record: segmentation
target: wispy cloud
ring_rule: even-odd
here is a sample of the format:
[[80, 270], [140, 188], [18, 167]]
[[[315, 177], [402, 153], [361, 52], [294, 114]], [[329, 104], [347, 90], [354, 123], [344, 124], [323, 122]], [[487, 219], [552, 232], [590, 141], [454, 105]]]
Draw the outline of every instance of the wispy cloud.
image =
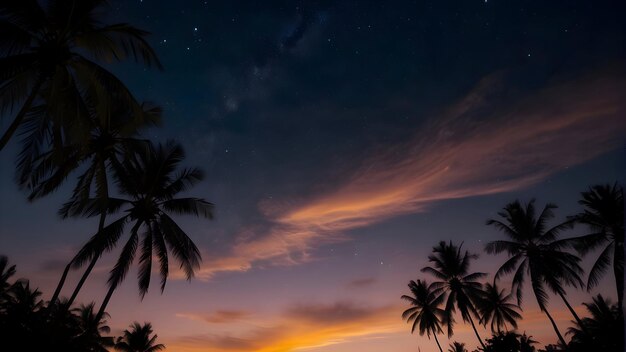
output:
[[361, 278], [350, 281], [346, 286], [346, 287], [351, 289], [354, 288], [361, 288], [370, 286], [374, 284], [378, 281], [376, 278], [372, 277], [367, 277], [365, 278]]
[[203, 321], [209, 323], [220, 324], [224, 324], [238, 322], [243, 320], [251, 316], [250, 312], [239, 310], [219, 310], [212, 313], [203, 315], [204, 314], [190, 313], [179, 313], [175, 315], [178, 317], [187, 318], [189, 319]]
[[281, 207], [279, 203], [261, 205], [272, 225], [267, 228], [250, 228], [242, 232], [230, 254], [204, 263], [198, 277], [206, 279], [220, 271], [246, 271], [254, 265], [303, 263], [310, 259], [310, 250], [322, 244], [346, 240], [344, 232], [403, 214], [423, 211], [438, 201], [511, 191], [529, 186], [564, 168], [587, 161], [619, 146], [626, 131], [622, 119], [626, 109], [626, 81], [622, 72], [605, 72], [553, 85], [528, 96], [513, 100], [500, 93], [503, 87], [501, 74], [488, 76], [462, 99], [420, 130], [412, 141], [387, 147], [372, 153], [357, 170], [343, 180], [338, 180], [335, 191]]

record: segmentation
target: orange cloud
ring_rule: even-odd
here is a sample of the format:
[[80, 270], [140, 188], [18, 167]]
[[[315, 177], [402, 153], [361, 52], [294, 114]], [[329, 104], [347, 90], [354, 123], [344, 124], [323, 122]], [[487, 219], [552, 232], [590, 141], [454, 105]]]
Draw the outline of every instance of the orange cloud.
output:
[[564, 168], [587, 161], [619, 146], [626, 132], [626, 126], [623, 122], [626, 102], [626, 86], [623, 72], [607, 72], [572, 81], [555, 84], [532, 95], [515, 100], [493, 100], [502, 87], [500, 75], [493, 75], [486, 78], [463, 99], [421, 129], [413, 140], [374, 153], [332, 192], [307, 199], [282, 209], [278, 204], [265, 205], [264, 209], [274, 225], [267, 229], [249, 229], [240, 236], [247, 240], [236, 243], [229, 255], [205, 262], [198, 276], [205, 279], [220, 271], [246, 271], [254, 265], [303, 263], [310, 260], [310, 250], [321, 244], [346, 240], [343, 232], [403, 214], [423, 211], [437, 201], [506, 192], [529, 186]]

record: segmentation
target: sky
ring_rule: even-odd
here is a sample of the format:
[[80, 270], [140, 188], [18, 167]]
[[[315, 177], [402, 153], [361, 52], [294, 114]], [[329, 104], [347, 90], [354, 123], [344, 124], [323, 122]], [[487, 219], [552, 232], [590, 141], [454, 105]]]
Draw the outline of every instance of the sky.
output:
[[[114, 335], [134, 321], [151, 321], [160, 341], [172, 351], [313, 351], [318, 352], [437, 351], [434, 341], [411, 331], [400, 315], [408, 306], [401, 299], [410, 280], [433, 279], [420, 272], [433, 246], [442, 240], [452, 241], [479, 255], [471, 270], [490, 273], [489, 279], [505, 258], [484, 253], [484, 244], [502, 236], [484, 223], [510, 201], [537, 199], [537, 204], [557, 203], [556, 222], [579, 211], [578, 196], [592, 184], [626, 182], [626, 90], [624, 4], [618, 1], [518, 1], [514, 0], [412, 1], [111, 1], [103, 18], [110, 22], [127, 22], [152, 33], [149, 38], [164, 66], [163, 72], [127, 62], [108, 65], [139, 99], [164, 106], [164, 126], [142, 132], [155, 141], [179, 140], [188, 154], [184, 165], [202, 167], [207, 179], [188, 193], [215, 203], [217, 216], [211, 221], [178, 216], [179, 223], [200, 248], [204, 261], [191, 283], [173, 271], [162, 295], [155, 279], [142, 302], [133, 270], [114, 295], [108, 308]], [[29, 204], [15, 185], [13, 168], [17, 147], [15, 140], [0, 156], [0, 251], [49, 298], [67, 261], [96, 230], [98, 220], [60, 220], [55, 213], [70, 193], [72, 180], [50, 197]], [[525, 292], [520, 330], [545, 344], [556, 342], [556, 335], [529, 292]], [[106, 292], [105, 281], [118, 253], [114, 251], [100, 261], [77, 300], [101, 302]], [[569, 288], [567, 297], [582, 315], [582, 304], [599, 292], [614, 299], [614, 285], [609, 274], [591, 293]], [[573, 319], [558, 297], [551, 296], [549, 306], [563, 332]], [[458, 323], [451, 341], [440, 335], [443, 346], [456, 339], [473, 348], [478, 344], [469, 327]], [[73, 271], [63, 294], [69, 295], [80, 273]], [[576, 228], [564, 236], [582, 235], [584, 228]], [[483, 339], [490, 332], [479, 327]], [[593, 256], [583, 262], [588, 270]]]

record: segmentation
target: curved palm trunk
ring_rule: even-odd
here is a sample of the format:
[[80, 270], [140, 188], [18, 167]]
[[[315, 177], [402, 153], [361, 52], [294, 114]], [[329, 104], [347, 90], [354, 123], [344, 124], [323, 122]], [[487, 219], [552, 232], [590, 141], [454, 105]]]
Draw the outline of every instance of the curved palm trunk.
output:
[[443, 352], [442, 348], [437, 338], [437, 334], [435, 333], [433, 334], [438, 347], [440, 351], [441, 352]]
[[[68, 308], [73, 303], [82, 287], [84, 283], [90, 274], [95, 265], [99, 258], [99, 256], [94, 256], [88, 267], [84, 273], [72, 294], [68, 302]], [[106, 218], [106, 211], [101, 214], [99, 223], [98, 232], [103, 230]]]
[[61, 278], [50, 301], [50, 305], [56, 302], [60, 293], [61, 290], [64, 285], [65, 281], [73, 263], [73, 258], [66, 266], [64, 270]]
[[472, 327], [475, 333], [475, 334], [478, 339], [480, 343], [484, 350], [486, 347], [485, 345], [478, 333], [472, 318], [471, 319], [471, 315], [468, 314], [468, 317]]
[[558, 294], [562, 299], [571, 313], [574, 317], [577, 322], [577, 323], [581, 328], [583, 331], [587, 332], [585, 327], [582, 322], [580, 318], [575, 311], [571, 306], [563, 294], [559, 292]]
[[30, 109], [45, 79], [42, 77], [38, 79], [38, 80], [24, 104], [11, 124], [2, 136], [0, 140], [0, 151], [2, 151], [17, 129], [21, 124], [27, 113]]
[[548, 311], [548, 310], [542, 307], [541, 308], [547, 316], [549, 319], [559, 339], [563, 346], [567, 346], [567, 345], [555, 322], [554, 320]]

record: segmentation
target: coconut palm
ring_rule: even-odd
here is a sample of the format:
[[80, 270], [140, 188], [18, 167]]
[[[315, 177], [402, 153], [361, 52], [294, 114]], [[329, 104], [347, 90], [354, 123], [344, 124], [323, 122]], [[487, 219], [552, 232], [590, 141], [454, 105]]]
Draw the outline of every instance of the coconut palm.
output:
[[[100, 110], [94, 109], [92, 114], [93, 128], [89, 140], [85, 143], [74, 143], [63, 147], [60, 153], [54, 148], [40, 155], [31, 164], [18, 164], [20, 184], [30, 190], [29, 200], [33, 200], [47, 195], [55, 190], [66, 180], [69, 175], [83, 165], [88, 165], [82, 170], [70, 199], [60, 211], [61, 216], [67, 218], [67, 208], [74, 207], [87, 206], [86, 202], [92, 194], [92, 188], [95, 198], [100, 201], [90, 206], [99, 206], [100, 217], [98, 231], [103, 230], [107, 214], [106, 205], [109, 195], [110, 174], [114, 171], [112, 165], [119, 165], [119, 160], [124, 159], [139, 149], [148, 148], [148, 142], [137, 138], [138, 128], [155, 124], [160, 121], [161, 109], [144, 103], [140, 116], [136, 116], [130, 107], [122, 102], [118, 102], [109, 116], [104, 116]], [[69, 304], [72, 304], [97, 261], [98, 257], [94, 257], [81, 278], [69, 300]], [[73, 262], [72, 259], [66, 266], [59, 283], [50, 301], [55, 301], [60, 293]]]
[[[44, 5], [39, 0], [3, 0], [0, 4], [0, 82], [0, 114], [17, 110], [17, 114], [0, 139], [0, 150], [2, 150], [31, 111], [44, 107], [50, 114], [40, 115], [49, 118], [42, 122], [48, 131], [42, 137], [50, 135], [56, 148], [62, 146], [65, 138], [76, 139], [89, 134], [85, 102], [95, 96], [102, 96], [115, 92], [134, 105], [138, 105], [124, 84], [97, 62], [123, 61], [130, 57], [148, 66], [154, 65], [161, 68], [155, 53], [145, 39], [148, 33], [125, 23], [102, 25], [98, 12], [107, 1], [101, 0], [49, 0]], [[87, 92], [93, 96], [87, 97]]]
[[585, 207], [583, 211], [572, 218], [579, 223], [586, 225], [591, 233], [577, 238], [574, 247], [583, 256], [596, 249], [601, 248], [603, 249], [589, 273], [587, 285], [588, 291], [596, 286], [609, 267], [612, 266], [616, 284], [618, 305], [623, 310], [624, 272], [624, 207], [623, 188], [617, 184], [611, 185], [595, 185], [587, 191], [582, 193], [582, 199], [578, 202]]
[[161, 350], [166, 347], [162, 344], [155, 344], [158, 335], [151, 336], [153, 332], [151, 323], [146, 323], [142, 326], [138, 322], [134, 322], [131, 326], [131, 330], [124, 330], [122, 337], [119, 337], [114, 347], [117, 350], [127, 352], [152, 352]]
[[[168, 260], [168, 248], [179, 262], [180, 266], [188, 280], [192, 278], [195, 269], [199, 267], [201, 256], [195, 244], [170, 216], [170, 214], [187, 214], [212, 219], [213, 205], [201, 198], [174, 198], [181, 192], [185, 191], [203, 179], [203, 173], [196, 168], [184, 169], [175, 175], [174, 173], [185, 155], [181, 145], [171, 142], [166, 144], [148, 148], [122, 161], [116, 167], [115, 177], [119, 193], [130, 199], [110, 198], [107, 202], [107, 211], [112, 212], [125, 208], [126, 215], [112, 222], [97, 233], [86, 243], [74, 258], [74, 265], [78, 266], [114, 248], [128, 223], [133, 223], [128, 240], [123, 248], [118, 260], [111, 272], [108, 282], [109, 289], [97, 316], [101, 317], [115, 289], [124, 279], [135, 257], [141, 237], [141, 242], [138, 279], [140, 295], [142, 299], [149, 287], [151, 275], [153, 251], [159, 262], [161, 281], [161, 291], [164, 290], [169, 271]], [[69, 204], [66, 209], [68, 216], [94, 216], [99, 215], [98, 199], [91, 199], [79, 204]], [[143, 228], [143, 233], [138, 232]]]
[[8, 258], [4, 255], [0, 255], [0, 303], [9, 299], [8, 295], [11, 284], [9, 284], [9, 279], [15, 274], [16, 270], [14, 265], [9, 266]]
[[503, 275], [514, 272], [511, 291], [516, 293], [518, 307], [522, 304], [522, 291], [525, 281], [529, 279], [535, 297], [540, 308], [548, 317], [561, 343], [565, 346], [565, 341], [547, 307], [548, 296], [546, 291], [546, 287], [556, 294], [560, 296], [576, 320], [581, 320], [566, 299], [564, 286], [568, 285], [576, 287], [583, 285], [581, 278], [583, 271], [579, 264], [580, 258], [562, 250], [570, 244], [567, 240], [556, 240], [561, 232], [572, 227], [573, 221], [567, 221], [548, 228], [548, 221], [555, 217], [553, 211], [557, 206], [551, 204], [547, 204], [537, 218], [533, 199], [528, 204], [524, 206], [518, 201], [510, 203], [504, 207], [503, 211], [498, 213], [504, 221], [492, 219], [487, 221], [487, 225], [491, 225], [505, 234], [511, 240], [499, 240], [488, 243], [485, 248], [488, 253], [493, 254], [505, 253], [509, 256], [507, 260], [496, 272], [494, 280], [499, 279]]
[[466, 348], [464, 343], [454, 342], [449, 346], [448, 352], [468, 352]]
[[522, 318], [518, 311], [518, 306], [510, 302], [512, 294], [506, 294], [504, 289], [500, 290], [495, 281], [493, 284], [487, 283], [484, 287], [481, 299], [476, 302], [478, 310], [481, 316], [480, 323], [484, 326], [490, 323], [490, 328], [493, 333], [501, 333], [503, 327], [507, 332], [507, 322], [513, 329], [517, 329], [517, 320]]
[[440, 352], [444, 352], [443, 351], [437, 337], [437, 334], [443, 333], [442, 326], [445, 322], [445, 311], [438, 307], [444, 302], [444, 297], [440, 295], [436, 295], [426, 281], [419, 280], [415, 281], [411, 280], [408, 285], [412, 295], [403, 295], [401, 298], [409, 302], [413, 306], [402, 313], [402, 318], [407, 320], [407, 323], [412, 323], [411, 334], [418, 328], [419, 333], [422, 337], [426, 333], [429, 340], [432, 333]]
[[624, 323], [622, 311], [618, 306], [612, 304], [600, 294], [593, 298], [593, 302], [584, 304], [591, 316], [587, 317], [582, 320], [582, 326], [575, 322], [575, 326], [570, 328], [567, 333], [572, 335], [572, 339], [570, 345], [572, 351], [585, 351], [598, 350], [610, 352], [624, 351]]
[[106, 352], [108, 351], [107, 347], [112, 347], [114, 343], [113, 337], [105, 336], [102, 335], [110, 333], [110, 328], [106, 324], [107, 313], [104, 313], [102, 319], [96, 320], [95, 304], [93, 302], [86, 305], [81, 305], [80, 307], [73, 310], [78, 318], [79, 325], [82, 331], [76, 338], [76, 344], [80, 346], [85, 350], [97, 352]]
[[472, 316], [479, 318], [475, 304], [481, 297], [482, 284], [475, 280], [485, 277], [485, 273], [478, 272], [470, 273], [469, 270], [471, 260], [479, 258], [476, 254], [470, 254], [468, 251], [462, 252], [462, 244], [459, 246], [441, 241], [433, 250], [432, 254], [428, 258], [433, 266], [428, 266], [422, 269], [422, 271], [430, 274], [439, 280], [433, 283], [434, 293], [443, 296], [447, 295], [447, 299], [445, 309], [447, 316], [448, 335], [452, 336], [453, 330], [455, 306], [460, 311], [463, 321], [470, 323], [479, 341], [484, 349], [484, 344], [476, 329]]

